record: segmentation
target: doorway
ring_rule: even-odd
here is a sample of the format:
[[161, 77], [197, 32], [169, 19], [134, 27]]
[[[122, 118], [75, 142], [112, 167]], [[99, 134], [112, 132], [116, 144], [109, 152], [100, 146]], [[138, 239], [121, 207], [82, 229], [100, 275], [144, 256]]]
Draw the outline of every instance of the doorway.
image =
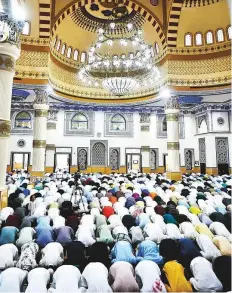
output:
[[126, 159], [127, 173], [132, 172], [141, 172], [142, 161], [142, 157], [141, 154], [126, 154]]
[[28, 171], [28, 168], [30, 164], [30, 153], [26, 153], [22, 152], [20, 153], [12, 152], [11, 155], [11, 170], [21, 170]]
[[163, 154], [163, 162], [164, 170], [164, 174], [167, 170], [167, 166], [168, 168], [167, 163], [167, 158], [168, 154]]
[[61, 169], [62, 171], [66, 171], [70, 172], [71, 160], [71, 154], [65, 153], [57, 153], [55, 154], [55, 158], [54, 162], [55, 160], [54, 172], [57, 172], [57, 170]]

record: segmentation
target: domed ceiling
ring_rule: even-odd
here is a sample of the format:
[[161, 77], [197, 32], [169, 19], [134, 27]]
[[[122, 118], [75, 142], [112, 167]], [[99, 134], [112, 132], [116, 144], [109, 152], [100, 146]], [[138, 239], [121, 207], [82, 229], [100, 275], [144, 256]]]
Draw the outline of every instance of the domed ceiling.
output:
[[[31, 24], [30, 36], [22, 36], [22, 52], [16, 68], [16, 82], [29, 83], [44, 83], [49, 82], [53, 88], [59, 95], [73, 100], [93, 101], [136, 101], [155, 98], [163, 87], [167, 85], [179, 90], [187, 91], [228, 87], [230, 83], [231, 75], [230, 70], [231, 66], [230, 55], [231, 46], [229, 33], [230, 19], [228, 4], [226, 0], [116, 0], [103, 0], [99, 1], [87, 0], [24, 0], [27, 10], [28, 20]], [[78, 74], [82, 68], [88, 65], [89, 57], [87, 53], [99, 37], [99, 28], [107, 28], [112, 21], [116, 24], [115, 34], [121, 39], [129, 34], [120, 20], [121, 13], [126, 24], [132, 23], [135, 31], [142, 30], [145, 43], [153, 48], [153, 55], [150, 60], [159, 69], [160, 75], [159, 80], [154, 80], [154, 85], [137, 89], [123, 96], [112, 95], [98, 83], [87, 84], [80, 80]], [[125, 46], [115, 45], [110, 52], [112, 59], [116, 54], [120, 59], [138, 53], [132, 44]], [[190, 46], [186, 46], [185, 39], [186, 33], [192, 38]], [[206, 43], [206, 34], [210, 31], [212, 35], [212, 42]], [[199, 32], [203, 41], [200, 45], [196, 43], [196, 36]], [[109, 55], [109, 50], [107, 46], [102, 45], [101, 50]], [[218, 40], [217, 30], [222, 30], [222, 40]]]

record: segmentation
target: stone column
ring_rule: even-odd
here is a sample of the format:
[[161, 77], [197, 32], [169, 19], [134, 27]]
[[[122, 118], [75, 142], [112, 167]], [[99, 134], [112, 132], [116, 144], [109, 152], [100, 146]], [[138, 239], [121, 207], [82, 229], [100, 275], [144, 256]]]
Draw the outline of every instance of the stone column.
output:
[[54, 166], [55, 164], [54, 159], [55, 155], [56, 137], [57, 137], [56, 133], [57, 115], [57, 111], [51, 110], [50, 110], [48, 115], [47, 130], [47, 135], [46, 154], [46, 172], [50, 173], [54, 172]]
[[32, 167], [32, 171], [31, 173], [32, 177], [43, 177], [45, 172], [45, 152], [46, 148], [47, 126], [47, 119], [49, 106], [48, 105], [48, 96], [46, 91], [44, 90], [37, 90], [35, 91], [36, 95], [36, 99], [33, 106], [35, 111], [34, 119], [33, 142], [33, 148]]
[[173, 97], [168, 98], [165, 111], [166, 115], [167, 125], [167, 143], [168, 157], [167, 161], [168, 163], [167, 174], [167, 178], [171, 179], [172, 180], [181, 180], [180, 164], [179, 149], [179, 111], [180, 113], [179, 104], [177, 99], [178, 98], [173, 96]]
[[2, 30], [0, 36], [0, 103], [0, 195], [1, 199], [0, 204], [0, 208], [7, 204], [7, 195], [5, 183], [7, 166], [9, 154], [9, 143], [11, 128], [10, 111], [11, 113], [11, 101], [13, 81], [14, 76], [15, 72], [15, 64], [20, 55], [20, 33], [24, 23], [18, 22], [6, 14], [0, 14], [0, 22], [2, 25]]

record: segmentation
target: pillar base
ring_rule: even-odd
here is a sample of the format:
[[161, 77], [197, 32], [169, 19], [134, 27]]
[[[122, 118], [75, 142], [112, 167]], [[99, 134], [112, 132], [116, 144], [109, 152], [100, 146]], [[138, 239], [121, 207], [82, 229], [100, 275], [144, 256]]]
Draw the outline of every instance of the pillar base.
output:
[[167, 179], [178, 181], [181, 181], [182, 179], [182, 173], [180, 172], [167, 172], [166, 175]]
[[8, 189], [6, 188], [1, 188], [0, 191], [0, 209], [4, 209], [3, 208], [8, 206]]

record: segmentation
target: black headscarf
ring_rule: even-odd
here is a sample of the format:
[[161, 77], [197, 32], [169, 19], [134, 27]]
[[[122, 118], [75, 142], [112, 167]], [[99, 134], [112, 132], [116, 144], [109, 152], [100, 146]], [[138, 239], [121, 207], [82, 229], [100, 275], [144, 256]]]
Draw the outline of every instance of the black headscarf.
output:
[[82, 272], [87, 264], [87, 262], [85, 256], [85, 246], [82, 242], [78, 241], [74, 241], [66, 245], [67, 253], [67, 258], [64, 263], [64, 264], [69, 265], [73, 265], [78, 267], [81, 272]]
[[219, 279], [223, 286], [223, 291], [226, 292], [231, 291], [231, 264], [232, 266], [231, 257], [229, 256], [220, 256], [215, 259], [213, 263], [213, 269], [218, 279]]
[[167, 261], [175, 260], [179, 260], [180, 256], [179, 250], [177, 244], [174, 240], [170, 239], [163, 239], [160, 243], [159, 251], [161, 256], [163, 256], [164, 260]]
[[108, 248], [106, 244], [102, 242], [95, 242], [90, 248], [90, 253], [89, 262], [99, 262], [103, 264], [109, 269], [109, 268], [111, 265], [111, 261], [109, 257], [109, 252]]
[[131, 227], [135, 226], [135, 219], [130, 215], [124, 215], [122, 219], [122, 222], [123, 224], [128, 230], [129, 231]]

